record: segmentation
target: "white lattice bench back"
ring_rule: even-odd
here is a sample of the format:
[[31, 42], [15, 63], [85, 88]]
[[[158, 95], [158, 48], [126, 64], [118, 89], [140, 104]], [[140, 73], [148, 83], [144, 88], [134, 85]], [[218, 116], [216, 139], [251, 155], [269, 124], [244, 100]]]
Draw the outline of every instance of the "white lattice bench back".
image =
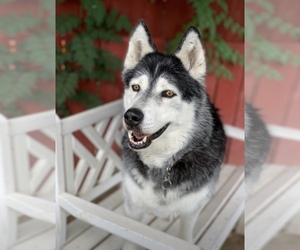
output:
[[0, 188], [1, 203], [0, 207], [1, 221], [1, 249], [6, 249], [7, 246], [15, 242], [18, 237], [22, 237], [17, 235], [20, 216], [25, 216], [50, 223], [54, 225], [55, 221], [55, 206], [54, 202], [55, 194], [55, 170], [54, 172], [55, 154], [54, 144], [55, 136], [55, 115], [54, 110], [12, 119], [8, 119], [1, 115], [0, 118], [0, 182], [2, 185]]

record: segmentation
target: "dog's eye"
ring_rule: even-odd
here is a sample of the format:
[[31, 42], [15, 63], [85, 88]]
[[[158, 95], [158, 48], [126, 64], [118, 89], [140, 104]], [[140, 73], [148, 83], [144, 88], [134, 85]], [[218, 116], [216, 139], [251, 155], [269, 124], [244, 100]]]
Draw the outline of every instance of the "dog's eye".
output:
[[173, 97], [177, 95], [173, 92], [174, 91], [168, 90], [162, 92], [162, 97], [172, 98]]
[[133, 91], [138, 92], [140, 90], [140, 86], [138, 84], [134, 84], [133, 86], [132, 84], [132, 89]]

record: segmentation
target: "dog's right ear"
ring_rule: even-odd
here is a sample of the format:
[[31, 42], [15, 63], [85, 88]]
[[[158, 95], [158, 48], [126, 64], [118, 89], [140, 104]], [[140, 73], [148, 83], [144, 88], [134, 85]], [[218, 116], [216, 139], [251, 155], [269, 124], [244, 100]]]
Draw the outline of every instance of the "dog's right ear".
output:
[[141, 59], [147, 54], [156, 51], [156, 48], [152, 41], [149, 31], [144, 21], [141, 20], [136, 27], [130, 39], [129, 44], [128, 52], [127, 53], [124, 62], [124, 68], [125, 72], [126, 70], [134, 68]]

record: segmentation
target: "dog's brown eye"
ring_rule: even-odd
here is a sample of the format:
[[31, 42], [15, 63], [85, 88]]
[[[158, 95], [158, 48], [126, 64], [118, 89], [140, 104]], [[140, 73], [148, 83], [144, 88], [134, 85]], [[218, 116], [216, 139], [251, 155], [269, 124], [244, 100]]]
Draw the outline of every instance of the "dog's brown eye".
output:
[[163, 97], [171, 98], [177, 95], [172, 91], [170, 90], [165, 90], [167, 91], [163, 91], [162, 94]]
[[133, 91], [138, 92], [140, 90], [140, 86], [136, 84], [134, 84], [133, 86], [132, 84], [132, 89]]

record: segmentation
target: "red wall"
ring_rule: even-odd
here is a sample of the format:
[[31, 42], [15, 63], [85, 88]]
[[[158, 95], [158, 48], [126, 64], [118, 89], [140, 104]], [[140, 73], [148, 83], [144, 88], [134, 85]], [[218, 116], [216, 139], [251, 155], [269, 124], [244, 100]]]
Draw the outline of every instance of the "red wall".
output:
[[[260, 110], [260, 114], [267, 123], [298, 129], [300, 128], [300, 117], [299, 113], [300, 101], [300, 87], [299, 83], [300, 77], [300, 70], [299, 66], [294, 66], [289, 62], [282, 64], [265, 62], [260, 65], [267, 65], [277, 70], [281, 75], [283, 79], [277, 80], [264, 77], [260, 78], [256, 77], [252, 74], [247, 74], [245, 79], [246, 83], [245, 95], [247, 100]], [[267, 162], [271, 163], [287, 165], [299, 165], [300, 156], [300, 142], [282, 139], [277, 139], [273, 138], [271, 149]], [[258, 26], [256, 32], [264, 36], [268, 41], [282, 49], [282, 53], [288, 51], [300, 58], [300, 34], [294, 37], [290, 36], [288, 32], [284, 33], [280, 32], [279, 28], [271, 29], [264, 25]], [[296, 28], [300, 27], [299, 11], [300, 7], [300, 2], [293, 0], [287, 1], [273, 0], [271, 2], [274, 7], [272, 18], [278, 18], [286, 22], [292, 23]], [[259, 6], [252, 4], [247, 7], [259, 12], [266, 12]], [[286, 9], [287, 3], [289, 7]], [[278, 56], [280, 59], [281, 53]], [[245, 45], [252, 45], [250, 43]]]
[[[27, 15], [31, 15], [40, 19], [47, 17], [48, 13], [41, 13], [39, 9], [40, 7], [40, 0], [30, 0], [24, 1], [18, 0], [20, 1], [14, 1], [8, 4], [0, 3], [0, 18], [9, 15], [17, 15], [21, 16], [26, 14]], [[29, 30], [25, 32], [20, 32], [16, 34], [12, 35], [7, 34], [0, 30], [0, 45], [7, 47], [7, 51], [11, 50], [10, 49], [10, 45], [12, 42], [15, 43], [16, 53], [18, 53], [18, 48], [22, 42], [33, 34], [37, 34], [39, 32], [50, 32], [42, 27], [38, 27], [41, 28], [37, 31]], [[37, 101], [34, 102], [22, 100], [21, 97], [16, 103], [18, 108], [20, 109], [20, 114], [30, 114], [40, 112], [51, 109], [51, 107], [47, 107]], [[55, 76], [53, 71], [53, 79], [46, 81], [38, 81], [32, 90], [40, 90], [48, 92], [50, 96], [54, 97], [55, 93], [55, 81], [54, 83]], [[3, 72], [0, 71], [0, 75], [8, 73], [8, 70], [14, 71], [8, 68], [7, 71]], [[1, 111], [1, 99], [0, 101], [0, 113]], [[19, 72], [14, 74], [19, 75]], [[18, 20], [14, 21], [18, 23]], [[13, 22], [11, 25], [15, 25]], [[53, 40], [55, 35], [53, 34]], [[0, 59], [1, 61], [1, 54]]]

